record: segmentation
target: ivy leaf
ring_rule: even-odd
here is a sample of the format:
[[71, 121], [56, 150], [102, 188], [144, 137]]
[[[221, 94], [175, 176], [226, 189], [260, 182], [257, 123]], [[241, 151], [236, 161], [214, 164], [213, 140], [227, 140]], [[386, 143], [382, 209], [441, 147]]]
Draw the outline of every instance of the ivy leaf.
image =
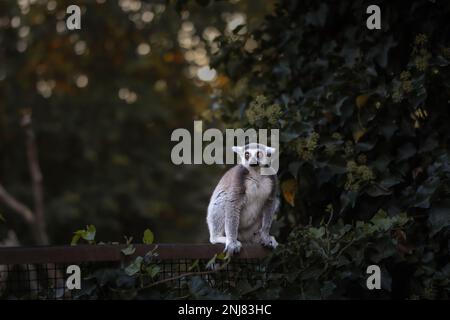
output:
[[75, 232], [73, 237], [72, 238], [71, 242], [71, 246], [73, 246], [77, 245], [79, 240], [80, 240], [81, 236], [78, 232], [79, 231]]
[[132, 276], [139, 272], [141, 268], [143, 260], [143, 257], [139, 256], [129, 265], [129, 266], [125, 268], [125, 272], [128, 276]]
[[336, 102], [335, 104], [331, 109], [336, 115], [340, 116], [341, 114], [341, 110], [343, 103], [348, 99], [347, 95]]
[[126, 256], [128, 256], [134, 254], [136, 250], [132, 244], [129, 245], [125, 248], [120, 251]]
[[438, 140], [437, 138], [433, 136], [429, 136], [423, 144], [419, 150], [418, 153], [429, 152], [438, 147], [439, 145]]
[[384, 195], [389, 195], [393, 193], [389, 190], [386, 190], [376, 185], [371, 185], [366, 191], [366, 193], [372, 197], [376, 197]]
[[89, 242], [93, 242], [95, 238], [96, 233], [96, 229], [95, 226], [91, 225], [88, 225], [85, 230], [78, 230], [74, 232], [74, 236], [72, 237], [71, 244], [72, 246], [76, 245], [79, 241], [81, 239], [83, 239]]
[[133, 239], [132, 235], [131, 237], [124, 236], [124, 238], [126, 242], [127, 245], [130, 245], [132, 243]]
[[188, 271], [197, 270], [199, 269], [199, 261], [197, 258], [188, 269]]
[[314, 238], [319, 239], [323, 237], [325, 233], [325, 229], [324, 227], [321, 227], [317, 228], [310, 228], [309, 231], [310, 235]]
[[388, 217], [387, 216], [386, 212], [382, 211], [379, 211], [371, 220], [371, 221], [373, 224], [373, 225], [382, 230], [386, 231], [390, 229], [392, 227], [393, 221]]
[[108, 268], [104, 269], [101, 269], [97, 270], [93, 273], [93, 277], [96, 279], [100, 286], [104, 286], [110, 282], [114, 282], [118, 275], [122, 273], [122, 271], [118, 269]]
[[429, 208], [430, 206], [430, 201], [431, 197], [434, 193], [440, 184], [440, 178], [436, 177], [429, 177], [423, 184], [418, 187], [416, 192], [415, 197], [411, 206], [421, 208]]
[[392, 161], [393, 159], [390, 157], [386, 155], [381, 155], [374, 161], [371, 162], [372, 166], [381, 172], [383, 172], [387, 169], [389, 165]]
[[280, 135], [280, 141], [283, 142], [289, 142], [299, 137], [299, 133], [287, 132], [281, 132]]
[[290, 172], [293, 177], [297, 177], [299, 169], [301, 165], [302, 164], [298, 161], [296, 161], [291, 163], [290, 163], [288, 167], [289, 172]]
[[365, 134], [366, 134], [367, 130], [368, 129], [362, 128], [360, 128], [353, 131], [353, 138], [356, 144]]
[[281, 187], [282, 193], [285, 200], [293, 207], [295, 206], [295, 195], [297, 191], [297, 183], [295, 179], [290, 179], [282, 182]]
[[379, 185], [373, 185], [367, 189], [367, 194], [368, 194], [373, 197], [377, 197], [383, 195], [388, 195], [392, 194], [392, 191], [388, 189], [402, 182], [402, 179], [394, 176], [391, 177], [388, 177], [380, 181]]
[[215, 254], [207, 263], [206, 265], [206, 269], [211, 269], [211, 271], [214, 267], [215, 262], [216, 264], [217, 254]]
[[439, 232], [446, 227], [450, 226], [450, 201], [445, 201], [438, 205], [434, 206], [431, 208], [428, 220], [431, 226], [431, 233], [433, 236]]
[[353, 191], [346, 191], [348, 192], [343, 192], [340, 197], [341, 208], [340, 213], [344, 212], [349, 206], [352, 208], [354, 207], [358, 193]]
[[136, 277], [125, 275], [120, 275], [116, 280], [116, 284], [118, 287], [131, 288], [135, 285], [136, 281]]
[[396, 162], [401, 162], [399, 161], [405, 160], [410, 158], [416, 153], [416, 149], [412, 143], [407, 143], [403, 145], [398, 149], [397, 159]]
[[364, 94], [361, 95], [357, 96], [356, 100], [356, 104], [358, 108], [359, 109], [363, 108], [367, 103], [370, 95]]
[[389, 124], [383, 125], [379, 127], [379, 130], [386, 140], [389, 140], [396, 131], [398, 130], [398, 126], [395, 124], [391, 123]]
[[144, 231], [143, 242], [145, 244], [152, 244], [154, 240], [154, 236], [153, 232], [149, 229], [147, 229]]
[[188, 281], [188, 285], [190, 293], [192, 294], [194, 298], [199, 299], [215, 299], [224, 300], [231, 299], [229, 295], [222, 293], [218, 290], [211, 287], [204, 279], [199, 276], [194, 276]]
[[153, 279], [158, 273], [159, 275], [159, 273], [161, 269], [160, 267], [156, 265], [152, 265], [150, 268], [150, 270], [146, 270]]
[[87, 241], [94, 241], [96, 233], [96, 229], [94, 225], [88, 225], [85, 232], [82, 234], [82, 238]]

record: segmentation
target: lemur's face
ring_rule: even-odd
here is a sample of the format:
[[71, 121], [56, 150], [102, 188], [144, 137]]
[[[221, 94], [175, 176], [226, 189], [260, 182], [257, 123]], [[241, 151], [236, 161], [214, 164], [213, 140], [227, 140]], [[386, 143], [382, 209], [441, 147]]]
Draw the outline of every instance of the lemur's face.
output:
[[274, 155], [276, 148], [268, 147], [262, 144], [251, 143], [242, 147], [233, 147], [233, 151], [239, 154], [241, 160], [241, 164], [248, 168], [249, 167], [253, 168], [260, 167], [270, 167], [272, 156]]

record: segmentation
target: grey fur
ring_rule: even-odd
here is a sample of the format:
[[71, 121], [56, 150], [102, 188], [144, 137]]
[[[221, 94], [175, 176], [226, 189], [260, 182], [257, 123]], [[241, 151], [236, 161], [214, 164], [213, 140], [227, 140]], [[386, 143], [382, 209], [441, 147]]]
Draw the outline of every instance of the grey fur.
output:
[[[234, 147], [233, 150], [238, 153], [241, 158], [241, 163], [227, 171], [219, 182], [213, 193], [208, 207], [207, 220], [211, 243], [225, 243], [225, 251], [232, 253], [240, 252], [241, 242], [258, 243], [268, 247], [275, 248], [278, 244], [274, 237], [269, 234], [274, 214], [278, 210], [279, 202], [277, 195], [277, 175], [263, 175], [259, 174], [260, 167], [270, 165], [270, 154], [275, 150], [260, 144], [250, 144], [243, 147]], [[261, 152], [258, 159], [257, 152]], [[248, 152], [248, 159], [244, 156]]]

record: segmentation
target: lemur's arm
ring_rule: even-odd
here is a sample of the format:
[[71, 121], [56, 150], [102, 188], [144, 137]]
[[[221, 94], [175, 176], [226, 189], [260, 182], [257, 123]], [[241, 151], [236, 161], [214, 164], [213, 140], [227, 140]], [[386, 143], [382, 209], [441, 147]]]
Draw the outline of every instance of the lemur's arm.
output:
[[240, 215], [243, 207], [244, 207], [245, 201], [243, 197], [231, 196], [231, 199], [227, 203], [225, 210], [225, 224], [226, 246], [226, 251], [236, 245], [238, 234], [239, 223], [240, 219]]
[[269, 235], [270, 229], [272, 224], [273, 218], [279, 206], [279, 200], [276, 198], [271, 198], [270, 200], [269, 198], [263, 208], [262, 217], [262, 225], [260, 231], [261, 233], [265, 235]]
[[266, 202], [262, 210], [262, 219], [261, 228], [259, 232], [260, 241], [263, 245], [275, 248], [278, 244], [273, 236], [270, 236], [270, 230], [274, 216], [280, 204], [279, 200], [277, 196], [278, 184], [276, 176], [269, 176], [272, 180], [273, 185], [273, 189], [271, 194], [269, 198]]
[[237, 240], [239, 224], [241, 212], [244, 206], [246, 201], [245, 192], [245, 177], [248, 172], [244, 167], [238, 167], [235, 174], [232, 185], [228, 191], [228, 196], [226, 201], [225, 212], [225, 232], [226, 240], [225, 251], [232, 253], [239, 252], [241, 247], [241, 243]]

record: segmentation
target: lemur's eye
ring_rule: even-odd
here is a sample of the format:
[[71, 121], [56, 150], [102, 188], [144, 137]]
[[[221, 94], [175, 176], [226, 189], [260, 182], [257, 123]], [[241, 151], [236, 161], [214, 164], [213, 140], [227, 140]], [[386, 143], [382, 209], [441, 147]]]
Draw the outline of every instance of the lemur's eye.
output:
[[257, 154], [257, 158], [261, 158], [263, 156], [262, 153], [263, 152], [258, 151]]
[[271, 156], [271, 152], [267, 152], [266, 155], [266, 156], [270, 158]]
[[248, 160], [250, 156], [250, 153], [249, 152], [245, 152], [245, 159]]

